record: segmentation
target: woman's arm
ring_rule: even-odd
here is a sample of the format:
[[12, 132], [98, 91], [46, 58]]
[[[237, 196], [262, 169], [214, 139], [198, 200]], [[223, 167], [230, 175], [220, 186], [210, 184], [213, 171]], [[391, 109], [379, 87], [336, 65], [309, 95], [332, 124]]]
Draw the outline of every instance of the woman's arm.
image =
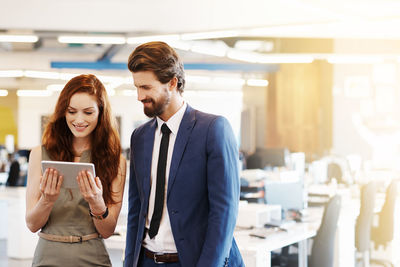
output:
[[[98, 232], [103, 238], [109, 238], [114, 232], [122, 205], [123, 196], [126, 176], [126, 160], [121, 154], [119, 170], [117, 177], [113, 182], [111, 186], [111, 192], [113, 192], [113, 198], [117, 204], [108, 205], [108, 216], [104, 219], [100, 220], [93, 217], [93, 221]], [[107, 207], [102, 196], [102, 185], [100, 180], [98, 177], [94, 178], [89, 174], [80, 173], [78, 177], [78, 182], [80, 185], [80, 189], [84, 198], [88, 201], [92, 214], [97, 215], [103, 215]]]
[[41, 173], [41, 146], [33, 148], [30, 154], [27, 183], [26, 198], [26, 224], [30, 231], [36, 232], [44, 226], [47, 221], [53, 206], [58, 197], [63, 178], [53, 169], [46, 169], [44, 174]]

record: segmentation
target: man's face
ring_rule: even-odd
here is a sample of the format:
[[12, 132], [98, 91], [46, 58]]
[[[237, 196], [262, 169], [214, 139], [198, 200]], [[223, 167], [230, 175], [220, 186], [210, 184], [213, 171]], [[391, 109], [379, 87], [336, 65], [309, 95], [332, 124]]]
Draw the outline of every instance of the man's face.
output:
[[163, 84], [160, 82], [152, 71], [142, 71], [138, 72], [132, 73], [135, 87], [137, 88], [138, 100], [142, 102], [144, 106], [144, 113], [149, 117], [153, 117], [162, 115], [167, 108], [170, 102], [171, 95], [168, 84]]

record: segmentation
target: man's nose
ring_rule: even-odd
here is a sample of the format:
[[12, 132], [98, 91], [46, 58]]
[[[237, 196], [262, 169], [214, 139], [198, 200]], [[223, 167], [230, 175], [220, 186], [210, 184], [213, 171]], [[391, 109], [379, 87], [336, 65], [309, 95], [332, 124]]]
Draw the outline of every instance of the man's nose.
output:
[[146, 97], [144, 93], [143, 94], [142, 90], [137, 90], [137, 100], [140, 101], [144, 100]]

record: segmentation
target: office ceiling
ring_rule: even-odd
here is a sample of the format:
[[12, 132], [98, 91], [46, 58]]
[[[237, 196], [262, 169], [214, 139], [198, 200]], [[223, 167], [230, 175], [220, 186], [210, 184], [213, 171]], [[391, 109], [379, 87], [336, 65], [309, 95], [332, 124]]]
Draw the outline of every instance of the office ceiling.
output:
[[[56, 38], [62, 34], [114, 34], [129, 37], [163, 34], [180, 34], [205, 31], [236, 30], [239, 34], [235, 37], [223, 39], [225, 44], [232, 47], [238, 40], [265, 40], [264, 46], [272, 46], [260, 52], [274, 53], [272, 39], [278, 38], [378, 39], [383, 40], [400, 41], [400, 2], [385, 0], [281, 0], [277, 1], [267, 0], [212, 0], [194, 1], [172, 0], [147, 1], [129, 0], [66, 0], [62, 1], [46, 0], [0, 0], [0, 33], [13, 34], [21, 33], [36, 34], [41, 38], [36, 44], [0, 43], [0, 69], [51, 70], [51, 62], [60, 61], [80, 61], [95, 62], [105, 55], [113, 62], [125, 62], [130, 52], [134, 49], [135, 45], [121, 45], [117, 47], [108, 45], [76, 45], [60, 44]], [[216, 57], [199, 53], [180, 51], [186, 62], [226, 63], [239, 62], [223, 57]], [[21, 87], [21, 80], [26, 84], [34, 84], [38, 82], [27, 79], [17, 80], [0, 78], [0, 86], [9, 88]], [[126, 73], [126, 70], [113, 70], [106, 72], [110, 74]]]

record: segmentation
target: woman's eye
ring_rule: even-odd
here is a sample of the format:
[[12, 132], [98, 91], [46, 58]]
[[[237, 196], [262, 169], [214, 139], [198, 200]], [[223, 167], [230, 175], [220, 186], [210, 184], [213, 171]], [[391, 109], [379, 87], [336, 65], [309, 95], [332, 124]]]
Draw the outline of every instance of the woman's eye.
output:
[[77, 112], [73, 111], [68, 111], [69, 114], [75, 114]]
[[92, 112], [85, 112], [86, 115], [90, 115], [94, 113]]

